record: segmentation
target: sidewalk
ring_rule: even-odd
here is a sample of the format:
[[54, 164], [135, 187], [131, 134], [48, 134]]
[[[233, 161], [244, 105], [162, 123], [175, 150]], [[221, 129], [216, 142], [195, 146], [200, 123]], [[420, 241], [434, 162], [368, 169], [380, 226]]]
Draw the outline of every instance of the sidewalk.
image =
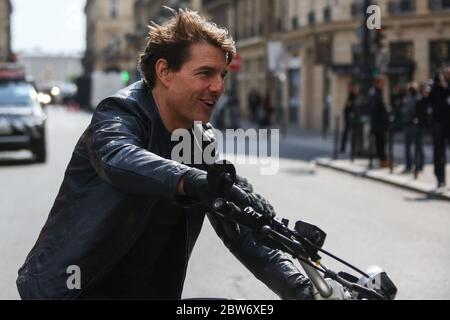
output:
[[[436, 189], [436, 180], [434, 174], [434, 167], [430, 163], [425, 166], [424, 171], [420, 173], [417, 180], [414, 179], [414, 174], [403, 174], [404, 165], [395, 165], [392, 175], [389, 168], [383, 169], [375, 167], [370, 170], [369, 168], [369, 161], [366, 159], [356, 159], [352, 162], [347, 159], [333, 160], [329, 158], [319, 158], [316, 162], [318, 166], [329, 168], [361, 177], [370, 179], [425, 194], [431, 198], [450, 200], [450, 188], [446, 188], [438, 191]], [[447, 169], [447, 177], [450, 177], [450, 167], [448, 164]]]
[[[280, 157], [314, 162], [319, 166], [329, 168], [360, 177], [374, 180], [417, 192], [425, 194], [428, 198], [450, 200], [450, 185], [442, 190], [437, 190], [437, 182], [434, 173], [434, 167], [432, 163], [432, 146], [428, 142], [424, 147], [426, 164], [423, 171], [419, 175], [417, 180], [414, 179], [414, 174], [403, 174], [404, 167], [404, 145], [400, 138], [395, 140], [393, 149], [395, 166], [392, 175], [389, 168], [385, 169], [381, 169], [377, 167], [377, 161], [374, 159], [374, 168], [369, 170], [369, 159], [356, 159], [352, 163], [345, 154], [342, 159], [336, 160], [332, 160], [332, 156], [334, 148], [334, 137], [332, 132], [328, 134], [326, 138], [322, 136], [321, 132], [301, 129], [294, 126], [289, 126], [285, 132], [281, 133], [280, 140]], [[244, 120], [241, 125], [244, 129], [253, 128], [252, 124]], [[447, 175], [450, 184], [450, 164], [447, 167]]]

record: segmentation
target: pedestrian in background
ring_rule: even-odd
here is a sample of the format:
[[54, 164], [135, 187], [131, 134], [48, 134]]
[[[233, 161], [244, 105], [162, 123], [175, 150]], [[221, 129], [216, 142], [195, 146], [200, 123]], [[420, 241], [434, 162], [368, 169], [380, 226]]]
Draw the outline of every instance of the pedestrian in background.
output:
[[383, 95], [384, 81], [380, 77], [374, 81], [374, 86], [371, 91], [369, 96], [368, 107], [370, 113], [371, 121], [371, 132], [375, 140], [376, 155], [380, 162], [380, 166], [383, 168], [389, 167], [389, 162], [387, 161], [385, 147], [386, 149], [386, 133], [388, 129], [388, 114], [384, 100]]
[[352, 136], [352, 140], [354, 151], [353, 150], [354, 155], [364, 154], [364, 128], [368, 122], [367, 109], [366, 99], [362, 93], [361, 86], [357, 84], [354, 87], [355, 99], [354, 106], [354, 110], [355, 115], [353, 121], [353, 126], [352, 130], [353, 132]]
[[430, 117], [431, 111], [429, 105], [429, 89], [426, 84], [422, 83], [419, 87], [419, 93], [418, 98], [415, 109], [415, 134], [416, 142], [415, 140], [416, 148], [416, 168], [418, 172], [424, 171], [423, 170], [425, 162], [424, 142], [424, 137], [426, 133], [430, 126]]
[[274, 107], [273, 107], [271, 95], [269, 90], [268, 90], [264, 99], [263, 108], [263, 115], [260, 124], [261, 127], [270, 127], [272, 124], [272, 116], [274, 112]]
[[395, 121], [394, 122], [394, 131], [398, 132], [402, 130], [403, 126], [402, 125], [402, 109], [405, 97], [406, 97], [407, 90], [406, 86], [401, 84], [397, 84], [394, 88], [392, 93], [391, 96], [391, 103], [392, 113], [394, 117]]
[[248, 98], [248, 102], [251, 116], [251, 121], [258, 124], [260, 121], [260, 109], [262, 102], [262, 98], [259, 92], [254, 88], [249, 92]]
[[[404, 137], [404, 150], [406, 166], [404, 172], [405, 173], [411, 173], [413, 166], [412, 147], [414, 143], [416, 149], [418, 147], [415, 142], [417, 142], [416, 135], [418, 132], [416, 129], [418, 124], [418, 120], [416, 116], [416, 108], [418, 103], [420, 99], [419, 92], [419, 85], [415, 82], [411, 82], [408, 86], [407, 94], [404, 100], [402, 108], [402, 117]], [[422, 163], [419, 167], [423, 166], [423, 151], [419, 148], [414, 152], [419, 152]]]
[[340, 152], [345, 154], [347, 143], [348, 137], [352, 130], [352, 126], [355, 115], [355, 102], [356, 100], [355, 87], [351, 82], [348, 86], [348, 96], [343, 112], [344, 125], [344, 129], [342, 135], [341, 145]]
[[446, 160], [446, 147], [450, 142], [450, 90], [449, 86], [450, 78], [450, 69], [447, 72], [447, 77], [445, 77], [443, 72], [438, 72], [434, 78], [430, 93], [429, 100], [432, 110], [432, 130], [433, 142], [434, 164], [434, 170], [437, 180], [438, 189], [446, 186], [446, 176], [445, 172]]

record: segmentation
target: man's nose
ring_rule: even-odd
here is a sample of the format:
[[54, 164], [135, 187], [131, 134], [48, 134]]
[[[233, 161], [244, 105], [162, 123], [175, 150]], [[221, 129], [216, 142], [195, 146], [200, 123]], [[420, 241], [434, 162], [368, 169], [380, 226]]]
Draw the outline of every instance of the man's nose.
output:
[[219, 95], [223, 93], [224, 91], [225, 83], [223, 78], [219, 75], [219, 76], [214, 78], [211, 83], [209, 87], [209, 90], [214, 93]]

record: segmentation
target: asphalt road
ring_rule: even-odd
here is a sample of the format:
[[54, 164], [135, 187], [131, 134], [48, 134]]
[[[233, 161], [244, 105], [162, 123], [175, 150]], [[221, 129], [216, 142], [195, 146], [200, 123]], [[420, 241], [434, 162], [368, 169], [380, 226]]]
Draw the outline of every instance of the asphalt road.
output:
[[[399, 288], [399, 299], [450, 299], [450, 276], [447, 271], [450, 260], [450, 202], [426, 199], [423, 195], [324, 169], [316, 168], [306, 161], [281, 158], [279, 172], [271, 176], [261, 176], [261, 166], [248, 164], [238, 165], [238, 171], [252, 182], [258, 192], [270, 199], [277, 211], [277, 216], [291, 219], [291, 225], [300, 219], [315, 223], [328, 233], [325, 248], [364, 269], [373, 264], [383, 266]], [[26, 160], [27, 153], [0, 153], [0, 299], [15, 299], [19, 298], [15, 285], [17, 271], [34, 243], [51, 207], [63, 177], [64, 171], [75, 143], [89, 122], [90, 114], [68, 112], [61, 108], [49, 109], [48, 131], [49, 161], [44, 165], [35, 165]], [[256, 279], [232, 256], [214, 233], [207, 220], [191, 259], [183, 298], [216, 297], [239, 299], [277, 299], [275, 295]], [[313, 155], [313, 150], [306, 141], [295, 153]], [[325, 257], [323, 263], [332, 269], [341, 267]]]

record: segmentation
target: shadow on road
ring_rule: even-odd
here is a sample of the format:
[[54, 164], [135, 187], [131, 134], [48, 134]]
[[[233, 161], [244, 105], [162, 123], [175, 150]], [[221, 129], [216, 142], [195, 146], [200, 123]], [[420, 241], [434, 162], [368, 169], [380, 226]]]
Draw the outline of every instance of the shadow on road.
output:
[[317, 173], [315, 169], [311, 168], [290, 168], [288, 169], [282, 169], [281, 171], [288, 174], [295, 176], [315, 176]]
[[404, 197], [405, 201], [412, 202], [420, 202], [439, 201], [448, 202], [450, 201], [446, 198], [445, 198], [440, 194], [436, 192], [432, 192], [425, 195], [418, 197]]

